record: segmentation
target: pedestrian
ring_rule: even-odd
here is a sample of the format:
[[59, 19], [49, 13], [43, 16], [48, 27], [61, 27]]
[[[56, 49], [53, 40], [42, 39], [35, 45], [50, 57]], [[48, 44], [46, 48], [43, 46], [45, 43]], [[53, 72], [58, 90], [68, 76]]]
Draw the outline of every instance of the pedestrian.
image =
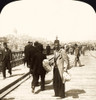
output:
[[50, 53], [50, 49], [51, 50], [49, 43], [48, 45], [47, 43], [46, 50], [47, 55], [51, 54]]
[[81, 53], [82, 51], [83, 56], [85, 56], [86, 46], [82, 46]]
[[39, 43], [38, 46], [39, 51], [35, 54], [34, 59], [34, 64], [33, 71], [33, 75], [32, 88], [32, 92], [34, 93], [36, 85], [36, 84], [38, 81], [38, 75], [41, 79], [41, 85], [40, 83], [41, 87], [41, 91], [45, 90], [45, 76], [46, 72], [44, 68], [43, 67], [42, 61], [45, 59], [46, 59], [46, 55], [44, 54], [43, 53], [43, 45]]
[[81, 66], [80, 55], [80, 49], [76, 43], [75, 45], [75, 52], [74, 50], [75, 56], [75, 65], [76, 67], [78, 62], [80, 68], [82, 65]]
[[24, 59], [24, 63], [27, 63], [27, 67], [31, 66], [30, 65], [30, 54], [31, 42], [29, 40], [28, 43], [25, 47], [24, 50], [25, 57]]
[[55, 43], [54, 46], [55, 46], [54, 55], [54, 61], [53, 76], [53, 86], [55, 94], [55, 96], [60, 96], [58, 97], [64, 98], [65, 96], [65, 83], [63, 75], [64, 71], [67, 71], [67, 66], [65, 67], [64, 65], [65, 61], [68, 66], [69, 64], [68, 57], [66, 51], [65, 53], [64, 49], [62, 50], [61, 51], [59, 46], [60, 44], [59, 43]]
[[3, 45], [4, 48], [2, 50], [2, 70], [4, 80], [6, 77], [6, 69], [8, 69], [9, 74], [12, 75], [12, 70], [10, 61], [12, 60], [12, 53], [10, 49], [8, 47], [6, 42], [4, 42]]
[[[35, 55], [38, 51], [39, 53], [39, 45], [38, 41], [35, 41], [34, 44], [35, 52], [34, 53], [34, 57], [35, 57]], [[39, 86], [39, 75], [36, 75], [37, 80], [35, 84], [35, 86]], [[31, 73], [33, 76], [33, 67], [31, 67]], [[34, 63], [32, 63], [34, 64], [30, 66], [33, 66], [35, 67]], [[35, 61], [35, 58], [34, 59], [33, 57], [33, 62]], [[33, 84], [33, 81], [32, 82]], [[32, 87], [32, 84], [31, 85]]]
[[36, 50], [34, 46], [33, 47], [33, 42], [30, 42], [30, 48], [28, 54], [29, 52], [29, 62], [30, 68], [29, 66], [30, 70], [31, 75], [32, 73], [34, 62], [34, 56], [36, 52]]
[[57, 43], [59, 44], [60, 43], [58, 39], [58, 36], [56, 36], [56, 41], [55, 39], [54, 44]]

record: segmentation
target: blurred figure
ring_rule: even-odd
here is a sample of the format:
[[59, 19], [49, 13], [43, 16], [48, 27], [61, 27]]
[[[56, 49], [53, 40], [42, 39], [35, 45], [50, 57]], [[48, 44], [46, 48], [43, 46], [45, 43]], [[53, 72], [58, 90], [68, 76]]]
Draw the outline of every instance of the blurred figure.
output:
[[82, 66], [80, 60], [80, 50], [77, 44], [75, 44], [75, 52], [74, 50], [75, 56], [75, 65], [76, 67], [78, 62], [79, 66], [80, 68]]
[[84, 57], [85, 55], [85, 53], [87, 49], [86, 46], [82, 46], [82, 48], [81, 52], [83, 55]]
[[12, 54], [10, 49], [8, 48], [7, 43], [4, 42], [3, 44], [4, 48], [2, 50], [2, 70], [4, 80], [6, 77], [6, 70], [7, 68], [10, 75], [12, 74], [12, 70], [10, 61], [12, 60]]
[[29, 65], [30, 71], [31, 75], [32, 74], [34, 62], [34, 56], [36, 52], [36, 48], [33, 46], [33, 42], [30, 42], [30, 46], [29, 55], [29, 63], [30, 67]]
[[25, 57], [24, 59], [24, 63], [27, 63], [27, 67], [31, 66], [30, 65], [30, 54], [31, 44], [29, 40], [28, 43], [25, 47], [24, 50]]
[[73, 46], [70, 46], [69, 48], [69, 52], [72, 56], [74, 54], [74, 50]]
[[60, 44], [60, 41], [58, 40], [58, 36], [56, 36], [56, 40], [54, 41], [54, 45], [56, 43]]
[[42, 91], [45, 90], [45, 76], [46, 72], [44, 68], [43, 67], [42, 62], [45, 58], [46, 60], [46, 56], [47, 55], [43, 54], [43, 45], [39, 43], [38, 46], [38, 52], [36, 53], [34, 57], [34, 61], [33, 74], [32, 88], [32, 92], [34, 93], [36, 85], [36, 84], [38, 81], [38, 75], [41, 79], [41, 89]]
[[46, 47], [46, 52], [48, 56], [50, 53], [51, 47], [50, 49], [49, 43]]
[[68, 55], [69, 53], [69, 46], [67, 45], [65, 45], [65, 50]]
[[[34, 57], [36, 53], [39, 52], [39, 45], [38, 41], [35, 41], [34, 44], [35, 50]], [[35, 84], [37, 86], [39, 86], [39, 75], [37, 75], [36, 74], [37, 80]], [[33, 69], [32, 67], [31, 72], [33, 75]], [[33, 57], [33, 61], [34, 62], [35, 62], [35, 59]], [[35, 67], [34, 63], [32, 64], [34, 65], [33, 66]], [[32, 82], [33, 84], [33, 81]]]

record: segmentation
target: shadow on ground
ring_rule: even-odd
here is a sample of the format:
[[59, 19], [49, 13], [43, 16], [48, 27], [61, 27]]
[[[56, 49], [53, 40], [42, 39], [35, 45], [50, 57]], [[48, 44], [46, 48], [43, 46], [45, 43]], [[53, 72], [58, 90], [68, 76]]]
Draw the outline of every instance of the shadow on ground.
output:
[[[44, 91], [50, 90], [53, 89], [53, 85], [52, 84], [50, 85], [45, 86], [45, 90]], [[42, 91], [41, 90], [41, 89], [38, 90], [34, 93], [37, 94]]]
[[69, 71], [73, 66], [74, 65], [70, 65], [68, 68]]
[[[49, 84], [54, 80], [46, 80], [45, 82], [45, 86], [47, 84]], [[39, 82], [38, 86], [40, 86], [41, 82]]]
[[50, 84], [53, 80], [47, 80], [46, 79], [45, 84]]
[[68, 97], [72, 96], [74, 98], [79, 98], [79, 94], [87, 93], [83, 90], [79, 89], [72, 89], [67, 91], [66, 92], [66, 97]]

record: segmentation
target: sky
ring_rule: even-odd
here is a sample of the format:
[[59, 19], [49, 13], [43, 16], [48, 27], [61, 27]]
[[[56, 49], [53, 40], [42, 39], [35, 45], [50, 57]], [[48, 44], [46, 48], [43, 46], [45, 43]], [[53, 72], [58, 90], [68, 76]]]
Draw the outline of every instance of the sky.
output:
[[72, 0], [20, 0], [22, 1], [17, 1], [9, 4], [6, 6], [5, 6], [0, 15], [0, 36], [5, 36], [9, 34], [14, 34], [17, 36], [23, 35], [30, 36], [34, 38], [43, 38], [47, 40], [51, 40], [53, 41], [56, 37], [57, 36], [60, 41], [77, 41], [92, 40], [96, 40], [96, 14], [93, 8], [89, 5], [85, 3]]

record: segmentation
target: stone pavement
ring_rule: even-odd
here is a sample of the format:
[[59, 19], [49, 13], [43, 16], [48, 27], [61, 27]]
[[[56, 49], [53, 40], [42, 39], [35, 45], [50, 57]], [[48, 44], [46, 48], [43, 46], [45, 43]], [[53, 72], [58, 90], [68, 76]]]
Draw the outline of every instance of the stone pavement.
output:
[[[75, 67], [73, 66], [69, 71], [69, 72], [71, 75], [71, 81], [67, 82], [66, 83], [66, 98], [62, 99], [65, 100], [96, 100], [96, 57], [95, 59], [92, 55], [94, 55], [95, 57], [96, 51], [91, 51], [90, 52], [88, 51], [85, 56], [81, 56], [81, 60], [82, 64], [86, 65], [85, 66], [79, 67]], [[52, 77], [53, 73], [52, 71], [50, 72], [46, 75], [46, 80], [45, 89], [47, 90], [43, 91], [40, 91], [40, 86], [36, 87], [35, 94], [32, 93], [31, 89], [31, 85], [32, 77], [30, 78], [26, 81], [13, 91], [2, 99], [3, 100], [50, 100], [48, 99], [53, 100], [61, 99], [58, 97], [54, 97], [54, 92], [52, 84]], [[74, 62], [74, 57], [73, 55], [69, 55], [70, 59], [70, 61]], [[89, 53], [91, 52], [91, 54]]]

